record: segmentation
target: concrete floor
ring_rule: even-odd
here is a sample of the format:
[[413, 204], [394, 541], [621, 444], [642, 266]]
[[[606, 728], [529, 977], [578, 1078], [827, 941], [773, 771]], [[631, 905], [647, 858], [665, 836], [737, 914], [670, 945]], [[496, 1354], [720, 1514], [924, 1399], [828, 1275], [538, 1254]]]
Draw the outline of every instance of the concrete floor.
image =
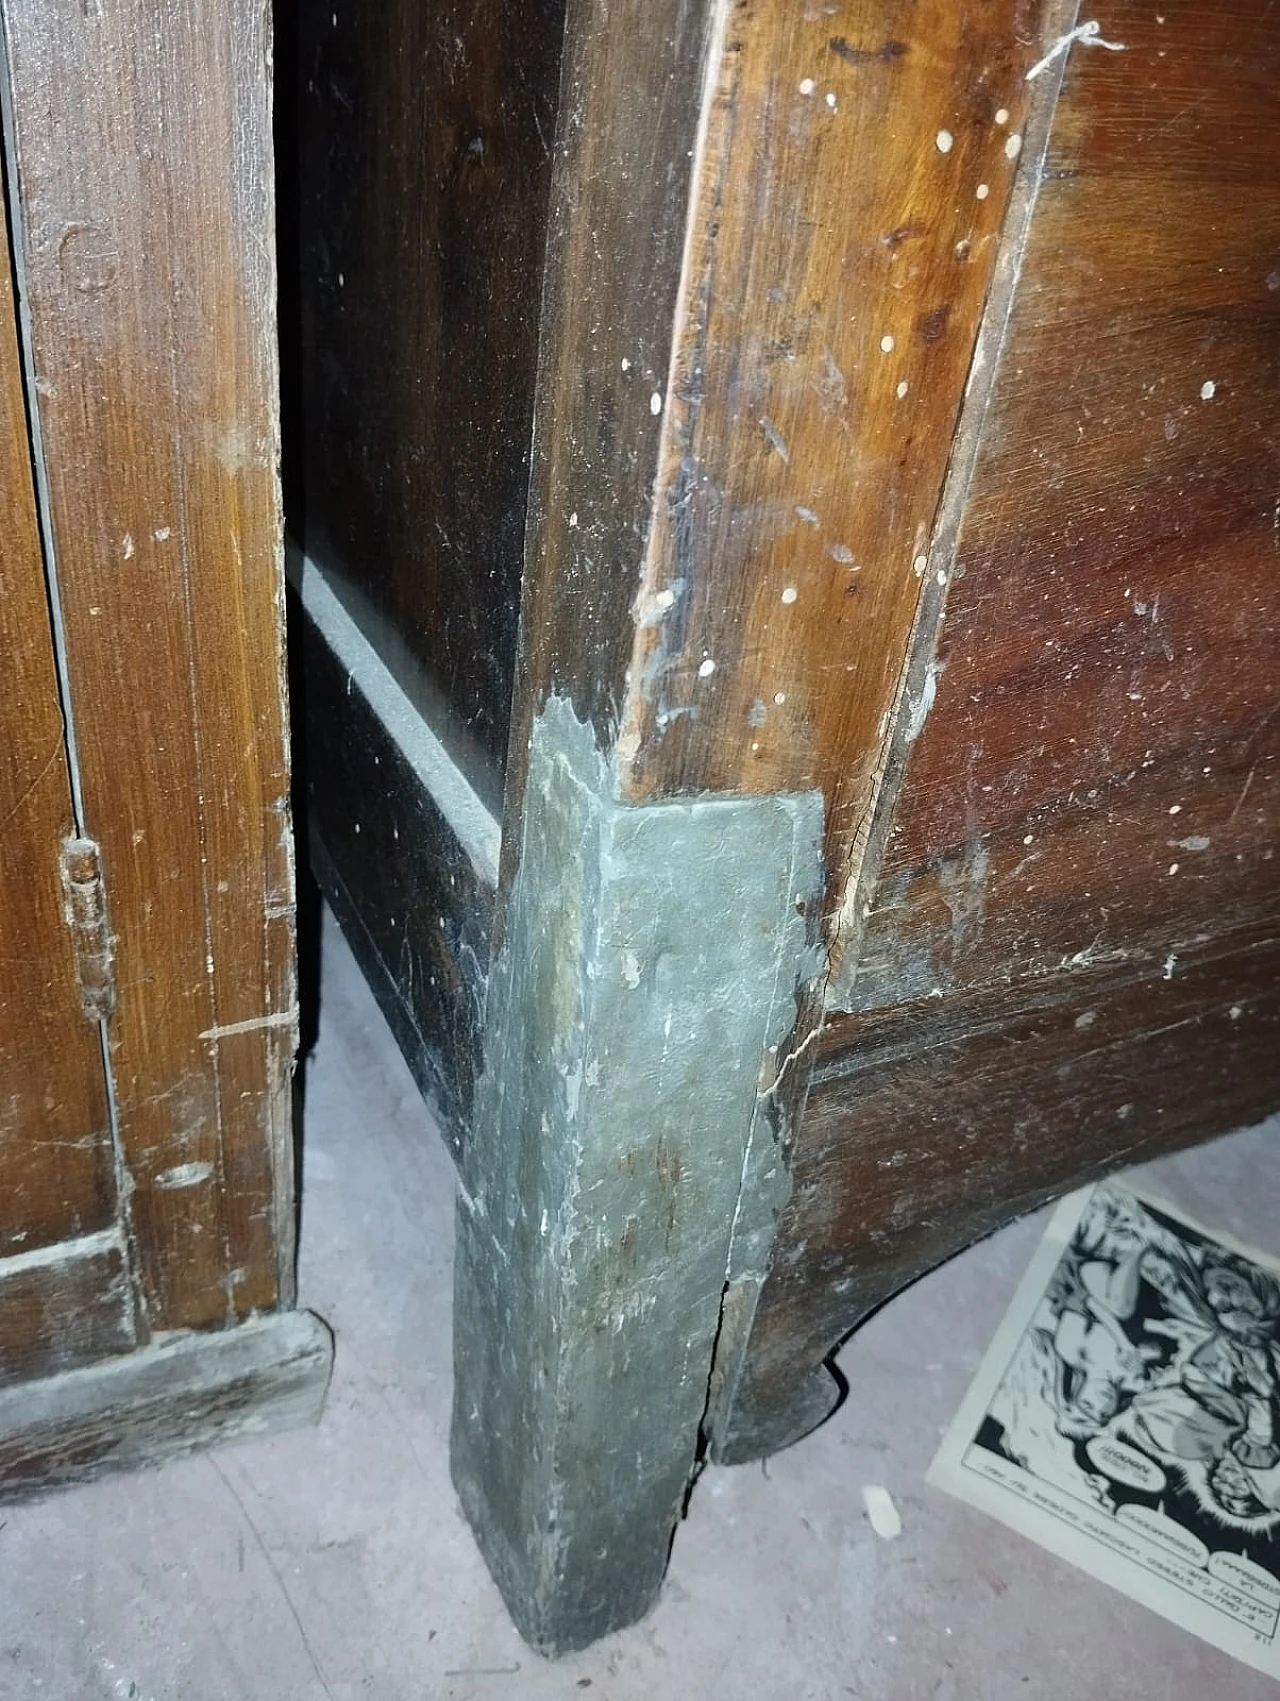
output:
[[[326, 1414], [318, 1429], [255, 1442], [0, 1513], [0, 1697], [146, 1701], [547, 1701], [590, 1692], [605, 1701], [783, 1701], [1052, 1698], [1237, 1701], [1274, 1694], [1273, 1685], [922, 1482], [925, 1470], [1038, 1239], [1042, 1218], [1019, 1223], [900, 1296], [857, 1335], [840, 1357], [852, 1394], [825, 1429], [762, 1468], [711, 1469], [697, 1489], [660, 1606], [645, 1623], [555, 1666], [530, 1653], [513, 1632], [458, 1512], [449, 1480], [451, 1166], [346, 949], [331, 928], [326, 937], [320, 1041], [309, 1065], [301, 1298], [335, 1327], [337, 1364]], [[1280, 1245], [1279, 1122], [1143, 1171], [1145, 1181], [1196, 1217], [1264, 1247]], [[889, 1543], [874, 1536], [862, 1511], [862, 1486], [886, 1484], [902, 1513], [903, 1535]]]

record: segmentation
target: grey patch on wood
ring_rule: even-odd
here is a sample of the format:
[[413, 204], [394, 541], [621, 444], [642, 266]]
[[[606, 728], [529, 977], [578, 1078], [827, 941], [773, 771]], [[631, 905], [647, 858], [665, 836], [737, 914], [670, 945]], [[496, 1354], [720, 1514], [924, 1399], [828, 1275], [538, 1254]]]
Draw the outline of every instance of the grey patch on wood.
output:
[[543, 1652], [566, 1653], [640, 1617], [654, 1601], [696, 1458], [717, 1334], [744, 1178], [767, 1188], [763, 1213], [739, 1245], [758, 1261], [774, 1220], [782, 1157], [758, 1111], [760, 1079], [795, 1024], [804, 981], [814, 967], [810, 916], [822, 887], [820, 794], [696, 799], [630, 807], [615, 801], [609, 767], [569, 704], [552, 697], [534, 726], [519, 865], [507, 907], [505, 945], [495, 965], [473, 1147], [463, 1163], [455, 1276], [454, 1480], [481, 1547], [522, 1635]]
[[85, 1368], [0, 1389], [0, 1502], [24, 1500], [116, 1470], [141, 1468], [193, 1450], [315, 1421], [322, 1407], [332, 1364], [332, 1335], [321, 1319], [303, 1310], [258, 1317], [224, 1331], [177, 1334], [139, 1351]]

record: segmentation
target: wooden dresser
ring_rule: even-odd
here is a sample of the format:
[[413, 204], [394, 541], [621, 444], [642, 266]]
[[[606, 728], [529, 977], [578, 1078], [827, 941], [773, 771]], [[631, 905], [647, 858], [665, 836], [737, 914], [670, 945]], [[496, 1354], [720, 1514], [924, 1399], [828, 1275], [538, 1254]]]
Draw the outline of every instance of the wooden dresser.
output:
[[1256, 1118], [1280, 1102], [1280, 169], [1280, 15], [1264, 0], [1114, 0], [1096, 18], [1064, 0], [695, 0], [390, 0], [376, 7], [306, 0], [288, 9], [289, 383], [316, 868], [459, 1161], [454, 1479], [523, 1633], [548, 1651], [578, 1646], [646, 1609], [699, 1458], [750, 1459], [797, 1439], [833, 1406], [829, 1354], [871, 1308], [969, 1239], [1092, 1175]]

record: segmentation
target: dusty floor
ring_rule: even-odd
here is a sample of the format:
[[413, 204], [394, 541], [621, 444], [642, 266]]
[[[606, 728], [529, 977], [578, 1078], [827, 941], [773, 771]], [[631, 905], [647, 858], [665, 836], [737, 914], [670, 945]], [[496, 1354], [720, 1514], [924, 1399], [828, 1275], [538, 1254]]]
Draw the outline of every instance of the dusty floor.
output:
[[[840, 1360], [853, 1392], [834, 1421], [769, 1466], [708, 1472], [679, 1534], [664, 1599], [647, 1622], [557, 1666], [534, 1657], [515, 1636], [457, 1510], [447, 1471], [452, 1205], [450, 1165], [347, 952], [332, 930], [326, 940], [321, 1039], [309, 1067], [302, 1298], [337, 1330], [337, 1366], [326, 1415], [318, 1429], [249, 1444], [0, 1514], [0, 1697], [152, 1701], [445, 1701], [541, 1701], [590, 1693], [606, 1701], [783, 1701], [1050, 1698], [1233, 1700], [1275, 1694], [1273, 1685], [929, 1487], [922, 1476], [1039, 1236], [1041, 1219], [1019, 1223], [898, 1298], [853, 1340]], [[1194, 1216], [1262, 1246], [1280, 1247], [1279, 1121], [1157, 1167], [1151, 1183]], [[888, 1544], [873, 1535], [861, 1508], [866, 1483], [887, 1484], [902, 1514], [903, 1535]]]

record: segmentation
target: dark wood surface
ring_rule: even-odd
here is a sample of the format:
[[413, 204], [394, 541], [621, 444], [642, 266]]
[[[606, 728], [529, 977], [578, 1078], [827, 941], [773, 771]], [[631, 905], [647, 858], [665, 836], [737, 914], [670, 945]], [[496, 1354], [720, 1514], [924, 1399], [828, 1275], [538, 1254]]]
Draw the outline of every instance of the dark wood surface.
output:
[[974, 14], [947, 4], [895, 4], [816, 8], [757, 6], [733, 11], [708, 96], [651, 534], [648, 540], [621, 750], [629, 793], [824, 790], [832, 864], [843, 862], [872, 795], [885, 731], [923, 588], [931, 529], [1030, 112], [1042, 89], [1024, 76], [1060, 8], [1002, 0]]
[[495, 888], [479, 874], [428, 790], [359, 687], [297, 605], [293, 629], [301, 648], [306, 744], [303, 766], [313, 867], [414, 1074], [456, 1156], [461, 1153], [471, 1125], [474, 1082], [479, 1069]]
[[293, 891], [281, 671], [282, 628], [266, 14], [246, 0], [205, 0], [158, 15], [139, 0], [107, 8], [49, 8], [32, 0], [7, 0], [4, 11], [27, 310], [85, 814], [81, 830], [100, 843], [119, 980], [109, 1043], [146, 1317], [157, 1328], [221, 1324], [281, 1302], [293, 1279], [288, 1077], [294, 1044]]
[[296, 0], [287, 10], [298, 59], [282, 73], [296, 77], [297, 255], [302, 312], [299, 424], [304, 488], [302, 512], [289, 517], [310, 555], [352, 590], [386, 660], [445, 736], [449, 717], [498, 776], [505, 761], [514, 671], [544, 244], [564, 12], [564, 0], [452, 0], [433, 6], [386, 0], [368, 6]]
[[0, 268], [0, 648], [7, 673], [0, 701], [0, 1095], [0, 1282], [4, 1257], [103, 1228], [115, 1217], [116, 1194], [104, 1071], [98, 1028], [82, 1008], [71, 935], [63, 913], [60, 861], [63, 842], [76, 831], [34, 496], [12, 288], [8, 268]]
[[1280, 942], [1274, 936], [1248, 950], [1217, 954], [1207, 945], [1175, 979], [1137, 981], [1104, 966], [1024, 983], [1016, 996], [1002, 987], [943, 1001], [924, 999], [837, 1022], [811, 1092], [793, 1165], [793, 1192], [779, 1225], [773, 1270], [758, 1310], [735, 1409], [718, 1452], [730, 1463], [764, 1455], [792, 1442], [831, 1411], [840, 1391], [822, 1363], [857, 1324], [902, 1287], [967, 1244], [1060, 1193], [1122, 1167], [1253, 1122], [1280, 1104]]
[[[522, 596], [522, 622], [504, 819], [518, 822], [532, 725], [552, 693], [565, 697], [606, 750], [616, 741], [623, 710], [645, 551], [657, 493], [654, 476], [669, 416], [663, 411], [680, 302], [704, 81], [720, 50], [720, 20], [706, 0], [692, 6], [673, 0], [572, 0], [567, 15], [549, 216]], [[504, 835], [504, 883], [511, 881], [518, 833]]]
[[43, 1377], [50, 1377], [131, 1351], [140, 1343], [136, 1294], [123, 1237], [98, 1234], [87, 1239], [70, 1241], [44, 1255], [0, 1261], [0, 1385]]
[[793, 1189], [756, 1319], [727, 1457], [780, 1446], [822, 1414], [810, 1374], [848, 1329], [903, 1282], [1002, 1220], [1091, 1175], [1260, 1116], [1280, 1101], [1276, 952], [1280, 931], [1280, 837], [1276, 490], [1280, 487], [1280, 189], [1268, 141], [1276, 132], [1280, 29], [1267, 6], [1245, 0], [1218, 8], [1120, 6], [1105, 22], [1124, 53], [1076, 48], [1068, 69], [1004, 349], [935, 629], [916, 636], [930, 667], [932, 704], [900, 710], [896, 782], [883, 788], [870, 838], [884, 860], [862, 871], [868, 913], [848, 909], [848, 954], [816, 1052], [815, 1083], [793, 1155]]
[[871, 1007], [902, 995], [1046, 972], [1078, 954], [1129, 961], [1136, 975], [1155, 972], [1195, 934], [1274, 927], [1280, 874], [1272, 857], [1280, 815], [1275, 776], [1280, 752], [1276, 491], [1280, 481], [1280, 192], [1267, 140], [1279, 119], [1280, 31], [1259, 6], [1243, 0], [1212, 12], [1173, 5], [1160, 23], [1140, 6], [1122, 6], [1107, 25], [1126, 52], [1076, 51], [1054, 135], [996, 392], [964, 521], [936, 659], [936, 698], [911, 757], [860, 955], [852, 1002]]
[[311, 1313], [293, 1310], [247, 1319], [236, 1328], [212, 1333], [181, 1332], [139, 1351], [120, 1355], [38, 1382], [0, 1390], [0, 1500], [14, 1503], [47, 1494], [50, 1489], [89, 1481], [105, 1472], [150, 1467], [168, 1458], [237, 1438], [258, 1437], [282, 1428], [317, 1420], [332, 1368], [333, 1341], [327, 1327]]

